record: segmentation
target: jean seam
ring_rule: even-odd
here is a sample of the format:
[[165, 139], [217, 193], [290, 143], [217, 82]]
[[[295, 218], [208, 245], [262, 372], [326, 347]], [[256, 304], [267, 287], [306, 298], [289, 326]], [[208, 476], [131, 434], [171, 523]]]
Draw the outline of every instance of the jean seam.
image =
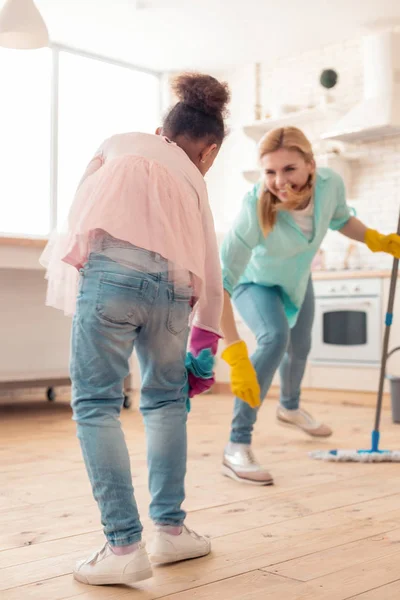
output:
[[[167, 292], [168, 298], [168, 308], [167, 321], [166, 325], [168, 330], [172, 335], [177, 336], [181, 334], [189, 325], [189, 318], [191, 310], [190, 306], [190, 302], [192, 295], [192, 290], [187, 299], [185, 298], [176, 299], [175, 295], [172, 289], [168, 288]], [[185, 316], [185, 322], [183, 326], [178, 330], [172, 326], [173, 315], [173, 311], [175, 304], [179, 304], [183, 304], [187, 303], [189, 310], [187, 316]]]

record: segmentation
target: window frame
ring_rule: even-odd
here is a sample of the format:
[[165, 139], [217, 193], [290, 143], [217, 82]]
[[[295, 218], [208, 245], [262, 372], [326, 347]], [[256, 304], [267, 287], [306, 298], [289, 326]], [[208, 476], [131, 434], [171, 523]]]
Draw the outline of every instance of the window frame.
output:
[[58, 165], [59, 99], [59, 58], [61, 52], [73, 54], [86, 58], [110, 64], [119, 67], [126, 68], [133, 71], [145, 73], [153, 76], [157, 78], [159, 83], [158, 101], [159, 105], [160, 119], [163, 106], [163, 73], [158, 71], [144, 68], [128, 62], [103, 55], [79, 49], [65, 45], [52, 43], [50, 45], [51, 57], [51, 79], [50, 84], [51, 94], [50, 119], [51, 121], [49, 145], [50, 143], [50, 170], [49, 174], [50, 182], [50, 192], [48, 209], [50, 214], [50, 230], [48, 236], [40, 236], [27, 234], [19, 235], [0, 231], [0, 246], [24, 246], [43, 247], [48, 239], [50, 233], [54, 230], [57, 225], [58, 183]]

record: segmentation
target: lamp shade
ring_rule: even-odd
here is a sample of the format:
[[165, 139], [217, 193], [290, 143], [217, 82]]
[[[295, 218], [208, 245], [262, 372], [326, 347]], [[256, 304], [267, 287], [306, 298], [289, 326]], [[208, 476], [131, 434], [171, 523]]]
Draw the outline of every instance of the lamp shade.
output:
[[8, 48], [19, 49], [32, 49], [41, 48], [49, 45], [49, 34], [45, 23], [37, 8], [32, 0], [7, 0], [0, 12], [0, 46]]

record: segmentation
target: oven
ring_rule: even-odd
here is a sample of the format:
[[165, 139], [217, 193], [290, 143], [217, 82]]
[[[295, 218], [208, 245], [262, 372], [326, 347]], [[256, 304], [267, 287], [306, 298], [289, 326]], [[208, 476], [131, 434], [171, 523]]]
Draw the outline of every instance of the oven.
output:
[[315, 364], [346, 365], [379, 365], [381, 358], [382, 328], [381, 291], [381, 279], [354, 279], [323, 281], [319, 280], [314, 281], [315, 301], [315, 316], [312, 337], [312, 349], [310, 355], [311, 362]]

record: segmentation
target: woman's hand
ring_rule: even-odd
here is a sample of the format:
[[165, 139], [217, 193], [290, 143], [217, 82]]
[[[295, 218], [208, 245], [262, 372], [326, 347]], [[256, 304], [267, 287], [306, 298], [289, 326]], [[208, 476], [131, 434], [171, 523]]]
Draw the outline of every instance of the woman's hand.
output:
[[231, 368], [231, 387], [233, 394], [248, 404], [253, 409], [260, 406], [260, 389], [256, 373], [249, 357], [247, 347], [244, 341], [240, 340], [228, 346], [223, 352], [221, 356], [223, 360], [228, 363]]
[[393, 256], [398, 259], [400, 259], [400, 236], [394, 233], [387, 235], [380, 234], [377, 230], [367, 229], [365, 236], [365, 242], [369, 249], [373, 252], [384, 252], [389, 254]]

